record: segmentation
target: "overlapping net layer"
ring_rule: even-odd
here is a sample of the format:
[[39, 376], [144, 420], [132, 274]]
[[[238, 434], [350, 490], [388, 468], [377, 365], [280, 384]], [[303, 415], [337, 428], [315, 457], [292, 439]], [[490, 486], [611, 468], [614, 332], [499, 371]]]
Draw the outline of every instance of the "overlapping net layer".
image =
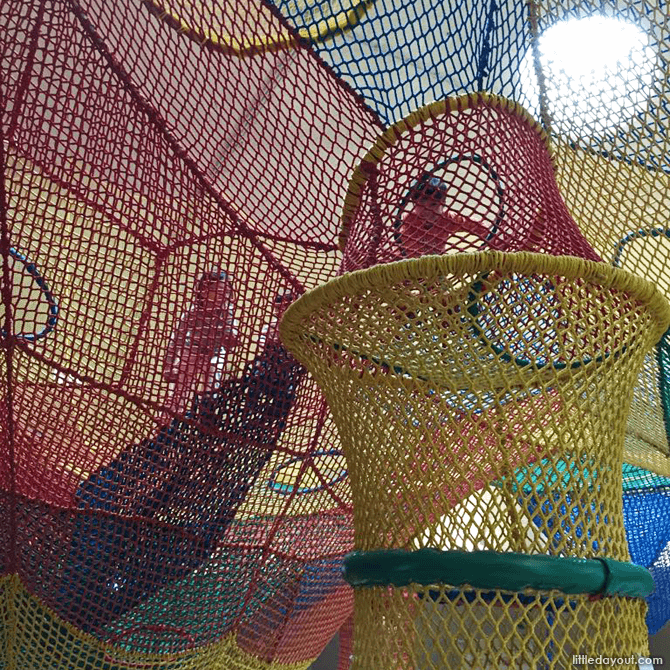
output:
[[[669, 150], [667, 94], [669, 77], [667, 7], [661, 2], [646, 0], [639, 2], [534, 2], [534, 31], [540, 38], [569, 18], [587, 26], [594, 33], [593, 22], [604, 16], [611, 21], [608, 44], [627, 43], [626, 52], [615, 58], [605, 58], [608, 67], [580, 78], [562, 75], [563, 63], [546, 48], [540, 55], [540, 66], [544, 81], [544, 94], [535, 99], [556, 151], [559, 185], [568, 205], [585, 236], [604, 260], [654, 282], [666, 296], [670, 295], [670, 271], [667, 227]], [[646, 360], [635, 394], [626, 441], [626, 461], [663, 476], [670, 476], [667, 385], [670, 372], [666, 337]], [[628, 499], [628, 509], [638, 508], [642, 514], [628, 514], [626, 519], [632, 559], [650, 567], [657, 589], [649, 599], [649, 628], [656, 632], [670, 617], [667, 594], [670, 590], [670, 570], [663, 554], [665, 543], [655, 543], [656, 532], [663, 533], [665, 510], [663, 499], [654, 485], [638, 487]], [[622, 41], [623, 24], [629, 33]], [[651, 530], [658, 523], [659, 531]]]
[[670, 465], [666, 421], [668, 402], [664, 396], [663, 391], [667, 384], [665, 380], [665, 370], [659, 362], [659, 358], [663, 353], [664, 342], [667, 338], [666, 334], [654, 351], [647, 355], [635, 391], [626, 435], [625, 450], [626, 459], [629, 464], [638, 466], [664, 476], [670, 475]]
[[[627, 416], [635, 382], [645, 355], [669, 325], [670, 307], [652, 285], [600, 263], [525, 253], [486, 253], [433, 257], [380, 266], [334, 280], [292, 305], [281, 325], [283, 340], [318, 380], [330, 404], [348, 461], [354, 502], [355, 543], [358, 550], [396, 549], [483, 550], [591, 558], [629, 559], [622, 509], [621, 469]], [[596, 629], [607, 632], [592, 638], [602, 653], [630, 642], [632, 655], [646, 649], [644, 607], [618, 596], [589, 610], [587, 598], [574, 605], [551, 594], [536, 594], [534, 603], [496, 593], [488, 600], [475, 593], [477, 605], [469, 616], [452, 616], [469, 591], [464, 586], [447, 599], [450, 581], [436, 577], [428, 584], [439, 592], [436, 601], [413, 589], [401, 596], [392, 586], [377, 590], [376, 616], [371, 616], [373, 596], [363, 587], [358, 588], [354, 648], [355, 668], [378, 668], [380, 628], [388, 624], [384, 638], [392, 656], [384, 667], [441, 668], [450, 653], [459, 653], [463, 665], [467, 654], [484, 647], [494, 661], [517, 654], [520, 631], [544, 627], [537, 639], [546, 667], [566, 667], [574, 650]], [[418, 641], [430, 627], [436, 630], [443, 608], [445, 620], [438, 639], [448, 639], [447, 628], [455, 626], [463, 645], [428, 653]], [[495, 633], [466, 622], [479, 610]], [[618, 633], [624, 616], [626, 633]]]
[[[205, 3], [198, 0], [183, 0], [179, 2], [170, 2], [166, 0], [146, 0], [147, 7], [163, 20], [202, 43], [207, 43], [216, 48], [242, 56], [247, 56], [270, 51], [289, 50], [296, 47], [299, 37], [318, 42], [348, 30], [364, 18], [368, 8], [373, 0], [324, 0], [315, 2], [298, 0], [283, 0], [273, 4], [278, 11], [272, 12], [272, 5], [251, 5], [246, 8], [249, 12], [248, 18], [242, 19], [236, 13], [236, 7], [231, 4]], [[297, 34], [278, 21], [279, 12], [288, 19]]]
[[[554, 144], [559, 185], [569, 207], [585, 236], [604, 260], [648, 279], [669, 296], [668, 238], [665, 229], [668, 192], [668, 117], [664, 91], [668, 89], [668, 35], [665, 9], [661, 2], [615, 2], [533, 2], [532, 31], [539, 38], [538, 65], [543, 76], [542, 87], [535, 87], [535, 108], [542, 118]], [[659, 391], [670, 371], [660, 354], [647, 360], [636, 399], [642, 404], [631, 417], [627, 446], [630, 462], [665, 475], [670, 475], [667, 429], [662, 417], [667, 414], [667, 405]], [[602, 21], [608, 21], [609, 43], [624, 42], [626, 51], [584, 77], [570, 77], [561, 72], [562, 62], [542, 41], [551, 30], [569, 25], [575, 32], [586, 29], [595, 33]]]
[[[380, 136], [353, 175], [345, 203], [340, 243], [344, 250], [343, 268], [349, 270], [431, 253], [453, 253], [490, 248], [507, 251], [527, 250], [600, 259], [569, 214], [556, 183], [555, 167], [547, 136], [520, 106], [498, 96], [473, 94], [432, 104], [396, 124]], [[637, 385], [628, 426], [625, 452], [627, 461], [665, 473], [670, 472], [667, 460], [668, 449], [664, 418], [664, 401], [658, 385], [664, 358], [651, 354], [647, 357]], [[621, 245], [614, 264], [621, 265], [625, 245]]]
[[[528, 16], [528, 3], [518, 2], [494, 3], [487, 0], [474, 0], [464, 3], [444, 3], [437, 0], [410, 0], [399, 2], [375, 0], [368, 9], [364, 19], [328, 39], [315, 42], [314, 47], [335, 72], [363, 95], [366, 102], [390, 125], [422, 106], [445, 97], [480, 91], [488, 91], [521, 100], [519, 69], [532, 40]], [[301, 20], [292, 17], [293, 26], [301, 26]], [[282, 2], [274, 2], [280, 9]]]
[[[245, 58], [179, 30], [142, 2], [9, 2], [1, 3], [0, 284], [0, 566], [5, 586], [0, 666], [9, 668], [166, 667], [178, 656], [186, 667], [307, 667], [352, 611], [351, 595], [339, 572], [343, 554], [352, 547], [351, 501], [334, 427], [315, 385], [279, 342], [275, 326], [287, 304], [305, 290], [332, 276], [337, 267], [338, 210], [347, 188], [350, 169], [381, 129], [374, 116], [296, 39], [289, 50], [260, 52]], [[259, 41], [289, 28], [266, 7], [230, 2], [227, 29], [240, 39]], [[186, 6], [203, 26], [215, 15], [203, 4]]]
[[649, 608], [647, 622], [650, 632], [654, 635], [670, 618], [670, 597], [668, 579], [670, 567], [670, 480], [645, 470], [624, 464], [623, 478], [624, 492], [624, 516], [631, 557], [634, 562], [647, 567], [654, 577], [655, 591], [647, 600]]
[[489, 248], [505, 251], [530, 251], [600, 260], [571, 217], [558, 190], [547, 137], [534, 120], [519, 106], [503, 97], [473, 94], [436, 103], [419, 110], [386, 131], [375, 143], [354, 173], [344, 205], [341, 243], [344, 253], [343, 268], [348, 271], [381, 263], [424, 255], [473, 251]]
[[[351, 523], [348, 515], [315, 516], [292, 519], [255, 519], [232, 524], [226, 537], [204, 564], [174, 578], [169, 545], [160, 543], [167, 535], [153, 534], [153, 554], [133, 552], [129, 545], [143, 530], [139, 524], [126, 523], [126, 551], [119, 556], [105, 557], [104, 565], [112, 567], [118, 593], [112, 613], [109, 595], [102, 593], [85, 594], [93, 581], [80, 564], [64, 575], [55, 564], [26, 566], [23, 573], [40, 570], [52, 580], [51, 588], [42, 585], [34, 596], [17, 576], [4, 576], [2, 626], [12, 636], [4, 642], [11, 652], [2, 667], [41, 668], [103, 667], [107, 670], [135, 667], [208, 668], [305, 668], [317, 656], [343, 622], [352, 606], [351, 588], [341, 578], [342, 553], [328, 555], [329, 546], [337, 548], [351, 544]], [[88, 602], [76, 618], [68, 611], [67, 602]], [[292, 555], [283, 553], [289, 541], [301, 548]], [[272, 531], [279, 536], [273, 541], [267, 540]], [[145, 592], [139, 593], [139, 585], [144, 584]], [[52, 551], [57, 552], [52, 534]]]
[[[438, 98], [487, 90], [521, 102], [541, 121], [554, 146], [561, 194], [593, 250], [608, 262], [652, 280], [668, 295], [667, 152], [668, 27], [663, 1], [459, 2], [277, 2], [165, 0], [6, 0], [0, 4], [0, 228], [1, 282], [0, 487], [4, 520], [0, 527], [0, 562], [4, 574], [19, 574], [24, 591], [50, 601], [46, 615], [40, 605], [28, 619], [55, 622], [54, 611], [90, 629], [95, 644], [113, 641], [122, 653], [149, 652], [168, 636], [167, 658], [191, 638], [213, 645], [236, 634], [239, 625], [213, 621], [205, 634], [172, 631], [165, 607], [190, 609], [195, 592], [202, 601], [207, 570], [249, 593], [251, 577], [211, 558], [240, 521], [258, 518], [273, 529], [294, 515], [321, 523], [323, 512], [349, 513], [350, 495], [333, 424], [314, 385], [279, 350], [272, 331], [284, 302], [334, 275], [341, 261], [336, 241], [349, 178], [383, 127]], [[598, 82], [566, 78], [545, 53], [533, 53], [534, 40], [565, 19], [613, 15], [638, 26], [647, 41]], [[626, 459], [639, 466], [670, 476], [663, 418], [667, 411], [668, 350], [647, 358], [636, 388], [626, 444]], [[61, 624], [49, 623], [45, 636], [61, 640], [57, 657], [35, 656], [21, 667], [65, 666], [84, 637], [60, 637]], [[91, 630], [96, 618], [133, 617], [154, 598], [162, 604], [141, 615], [145, 638], [118, 636], [129, 628]], [[317, 614], [302, 654], [284, 656], [304, 665], [337, 623]], [[295, 549], [298, 541], [270, 531], [260, 546], [259, 575], [278, 553]], [[331, 559], [349, 547], [334, 541], [316, 556], [312, 576], [330, 584]], [[19, 621], [9, 606], [4, 644], [9, 662], [32, 649], [15, 645]], [[164, 553], [165, 565], [128, 582], [130, 566], [155, 563]], [[247, 663], [227, 642], [217, 663], [233, 667]], [[275, 629], [254, 662], [272, 666]], [[492, 178], [483, 189], [493, 204], [508, 184]], [[508, 154], [519, 136], [511, 135], [499, 150]], [[654, 567], [658, 590], [668, 575]], [[470, 198], [473, 190], [465, 178], [459, 191]], [[407, 154], [416, 181], [424, 174]], [[661, 510], [650, 492], [651, 516]], [[158, 592], [181, 594], [161, 602]], [[297, 588], [287, 572], [287, 594]], [[275, 626], [258, 619], [261, 633]], [[443, 171], [458, 182], [458, 169]], [[628, 533], [638, 531], [630, 514]], [[486, 172], [473, 158], [469, 167]]]
[[[438, 1], [418, 0], [411, 2], [374, 2], [363, 20], [329, 39], [316, 41], [313, 46], [343, 80], [352, 84], [387, 123], [396, 122], [423, 106], [448, 96], [488, 91], [522, 103], [542, 123], [556, 149], [560, 188], [569, 210], [600, 257], [659, 284], [668, 294], [668, 233], [664, 214], [668, 206], [668, 116], [666, 95], [669, 75], [667, 9], [662, 0], [599, 0], [591, 1], [571, 0], [498, 3], [478, 0], [446, 6]], [[654, 469], [669, 475], [667, 436], [662, 445], [634, 437], [643, 424], [632, 427], [629, 445], [641, 466], [653, 464]], [[296, 27], [302, 24], [295, 14], [287, 13]], [[561, 39], [548, 37], [557, 28]]]

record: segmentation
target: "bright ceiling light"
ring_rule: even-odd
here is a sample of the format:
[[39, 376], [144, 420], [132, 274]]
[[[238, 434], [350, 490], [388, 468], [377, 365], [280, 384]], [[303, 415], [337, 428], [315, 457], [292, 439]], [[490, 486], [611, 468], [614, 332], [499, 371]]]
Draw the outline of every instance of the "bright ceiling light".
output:
[[[655, 73], [655, 53], [649, 45], [648, 35], [638, 26], [611, 17], [592, 16], [587, 18], [566, 20], [553, 25], [542, 34], [539, 40], [539, 54], [546, 87], [548, 110], [555, 130], [562, 130], [572, 134], [587, 131], [596, 135], [626, 122], [645, 109]], [[533, 49], [529, 49], [522, 63], [522, 91], [531, 109], [538, 110], [540, 89], [534, 63]]]

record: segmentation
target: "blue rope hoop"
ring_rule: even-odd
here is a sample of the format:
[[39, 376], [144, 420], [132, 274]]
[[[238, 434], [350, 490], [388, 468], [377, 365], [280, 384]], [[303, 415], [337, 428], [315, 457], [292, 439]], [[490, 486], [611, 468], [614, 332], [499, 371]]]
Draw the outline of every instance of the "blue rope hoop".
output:
[[[48, 335], [55, 327], [58, 320], [59, 310], [58, 305], [45, 280], [38, 270], [35, 264], [15, 248], [11, 247], [9, 251], [10, 256], [23, 264], [25, 270], [32, 278], [42, 293], [48, 306], [47, 311], [48, 315], [46, 324], [38, 333], [21, 333], [16, 335], [16, 337], [29, 342], [34, 342]], [[7, 337], [6, 331], [0, 329], [0, 335], [3, 339]]]

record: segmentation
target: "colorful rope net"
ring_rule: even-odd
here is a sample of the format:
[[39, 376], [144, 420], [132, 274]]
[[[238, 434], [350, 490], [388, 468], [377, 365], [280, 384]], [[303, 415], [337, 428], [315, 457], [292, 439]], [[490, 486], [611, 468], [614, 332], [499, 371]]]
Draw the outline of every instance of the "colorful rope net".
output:
[[601, 260], [581, 233], [568, 211], [558, 189], [547, 137], [534, 120], [519, 106], [501, 97], [474, 94], [435, 103], [421, 109], [391, 127], [382, 134], [354, 172], [345, 201], [340, 242], [344, 255], [343, 268], [348, 271], [396, 260], [427, 255], [493, 249], [508, 251], [536, 251], [554, 255], [572, 255], [594, 260]]
[[[344, 250], [344, 267], [349, 270], [431, 253], [455, 253], [489, 248], [507, 251], [531, 250], [557, 255], [564, 254], [599, 259], [567, 210], [556, 183], [555, 160], [551, 155], [547, 136], [520, 107], [500, 97], [477, 94], [434, 103], [392, 126], [378, 139], [355, 172], [345, 201], [343, 234], [339, 240]], [[667, 444], [662, 397], [663, 390], [664, 338], [658, 346], [658, 355], [648, 353], [636, 386], [628, 421], [624, 451], [627, 469], [641, 464], [665, 474]], [[656, 485], [651, 485], [646, 498], [640, 482], [654, 480], [652, 472], [640, 477], [635, 491], [625, 490], [626, 510], [645, 509], [647, 514], [625, 514], [633, 560], [653, 570], [658, 590], [650, 599], [648, 625], [654, 633], [670, 618], [665, 582], [667, 559], [661, 558], [666, 544], [645, 546], [646, 528], [655, 524], [657, 533], [668, 533]], [[667, 236], [656, 231], [632, 234], [621, 243], [612, 264], [620, 265], [633, 244]], [[539, 501], [535, 496], [527, 510], [556, 505], [556, 500]], [[562, 532], [581, 529], [568, 523]], [[570, 508], [569, 501], [561, 504], [565, 514]]]
[[251, 6], [246, 8], [250, 11], [244, 30], [238, 31], [230, 28], [241, 21], [236, 14], [234, 5], [214, 3], [210, 4], [197, 1], [173, 3], [166, 0], [146, 0], [146, 6], [160, 18], [202, 43], [242, 56], [271, 51], [290, 49], [295, 46], [298, 36], [308, 40], [321, 41], [348, 30], [365, 16], [372, 0], [324, 0], [317, 2], [291, 0], [278, 2], [273, 4], [293, 25], [297, 35], [274, 19], [270, 6]]
[[[322, 385], [339, 429], [351, 476], [357, 556], [347, 562], [356, 595], [353, 668], [535, 667], [568, 668], [577, 653], [598, 656], [614, 645], [637, 667], [637, 659], [648, 652], [644, 597], [653, 587], [637, 590], [615, 577], [621, 560], [633, 574], [646, 572], [629, 564], [620, 487], [627, 408], [644, 355], [670, 324], [670, 306], [653, 285], [600, 263], [535, 254], [486, 253], [421, 258], [351, 273], [307, 294], [289, 309], [282, 324], [282, 339]], [[619, 586], [576, 588], [574, 574], [562, 585], [555, 579], [570, 559], [608, 559], [608, 573]], [[547, 573], [525, 572], [518, 554], [556, 557]], [[504, 572], [519, 572], [516, 587], [510, 586]], [[502, 561], [492, 573], [485, 571], [492, 559]]]
[[[578, 3], [565, 5], [541, 2], [534, 5], [533, 32], [540, 36], [569, 18], [591, 28], [598, 21], [609, 20], [619, 36], [627, 29], [628, 54], [621, 56], [622, 68], [612, 58], [600, 77], [592, 75], [580, 80], [559, 75], [560, 65], [548, 54], [538, 53], [545, 80], [539, 106], [556, 150], [559, 185], [584, 234], [605, 261], [653, 281], [668, 297], [670, 293], [669, 252], [666, 215], [668, 202], [668, 113], [666, 95], [669, 74], [667, 22], [659, 17], [667, 15], [667, 9], [655, 2], [591, 5]], [[670, 618], [670, 565], [668, 561], [668, 531], [664, 503], [665, 478], [669, 476], [670, 397], [666, 394], [670, 375], [667, 333], [652, 354], [647, 356], [635, 393], [626, 435], [626, 459], [635, 477], [624, 475], [624, 507], [632, 560], [651, 569], [656, 590], [649, 598], [648, 626], [651, 634], [657, 632]], [[561, 113], [561, 99], [574, 101], [576, 115]]]
[[[347, 189], [348, 169], [381, 129], [375, 117], [296, 39], [289, 51], [251, 53], [246, 60], [211, 43], [200, 44], [142, 3], [3, 2], [0, 8], [2, 74], [0, 166], [1, 341], [0, 432], [0, 666], [10, 668], [306, 668], [350, 616], [353, 596], [341, 576], [342, 557], [352, 548], [351, 498], [334, 427], [316, 386], [278, 340], [277, 323], [287, 305], [306, 289], [332, 276], [337, 266], [338, 208]], [[249, 14], [239, 2], [226, 28], [257, 42], [288, 27], [264, 6]], [[190, 7], [202, 22], [212, 19], [203, 6]], [[331, 130], [312, 139], [314, 123]]]
[[[536, 126], [512, 104], [480, 105], [452, 122], [486, 131], [504, 128], [483, 163], [469, 138], [447, 152], [433, 139], [430, 166], [406, 153], [380, 198], [387, 216], [381, 239], [365, 241], [363, 257], [346, 259], [344, 268], [367, 267], [372, 250], [384, 262], [426, 252], [402, 248], [404, 209], [421, 210], [423, 194], [438, 186], [433, 217], [476, 194], [490, 212], [459, 210], [461, 217], [505, 232], [505, 248], [597, 257], [656, 283], [668, 296], [667, 10], [661, 0], [578, 2], [389, 2], [265, 2], [202, 0], [6, 0], [0, 4], [0, 343], [0, 569], [0, 666], [27, 668], [105, 667], [304, 668], [351, 613], [334, 565], [351, 549], [351, 495], [336, 428], [315, 384], [279, 343], [275, 324], [287, 302], [341, 271], [340, 218], [354, 168], [379, 159], [365, 155], [388, 125], [437, 100], [485, 91], [525, 104], [549, 138], [560, 193], [586, 241], [580, 238], [556, 193], [545, 140]], [[634, 394], [625, 446], [626, 462], [641, 469], [634, 500], [643, 501], [662, 538], [657, 477], [668, 476], [668, 346], [647, 357]], [[606, 75], [604, 87], [564, 76], [541, 49], [541, 37], [555, 25], [598, 15], [633, 23], [645, 34], [643, 73], [632, 56]], [[652, 567], [657, 585], [653, 630], [670, 617], [666, 548], [648, 550], [644, 528], [631, 513], [626, 518], [633, 559]], [[495, 236], [459, 233], [435, 251], [496, 249]], [[407, 131], [445, 133], [450, 119], [418, 114]], [[360, 215], [372, 222], [369, 178], [364, 178]], [[503, 153], [522, 176], [491, 168]], [[548, 214], [563, 227], [559, 233], [544, 223]], [[560, 107], [577, 110], [582, 118], [561, 115]], [[523, 509], [550, 504], [538, 497]], [[561, 105], [573, 92], [580, 104]]]
[[[364, 22], [333, 40], [316, 43], [313, 47], [389, 124], [405, 117], [411, 127], [407, 133], [401, 122], [391, 127], [401, 131], [400, 145], [416, 130], [417, 118], [412, 111], [437, 99], [485, 90], [519, 101], [539, 120], [550, 138], [561, 196], [586, 239], [601, 259], [651, 280], [670, 296], [667, 217], [668, 199], [668, 125], [667, 94], [669, 77], [667, 7], [657, 0], [629, 1], [496, 3], [487, 1], [447, 4], [422, 0], [391, 7], [388, 3], [376, 3]], [[626, 461], [649, 472], [647, 478], [670, 475], [668, 436], [669, 396], [665, 390], [670, 373], [667, 338], [662, 339], [655, 354], [647, 356], [635, 392], [626, 435]], [[650, 628], [657, 631], [670, 617], [670, 607], [661, 608], [658, 598]], [[641, 543], [645, 525], [627, 517], [630, 537]], [[667, 592], [670, 572], [657, 569], [654, 576], [659, 590]], [[485, 243], [466, 244], [461, 240], [457, 248], [485, 248]], [[366, 267], [369, 261], [359, 256], [351, 267]], [[560, 35], [562, 54], [551, 34]], [[416, 165], [413, 156], [406, 154], [407, 165]], [[649, 486], [649, 505], [654, 498], [654, 486]], [[662, 525], [660, 507], [653, 517]], [[469, 185], [463, 185], [468, 197], [472, 192]], [[491, 215], [495, 217], [496, 205], [492, 201]]]

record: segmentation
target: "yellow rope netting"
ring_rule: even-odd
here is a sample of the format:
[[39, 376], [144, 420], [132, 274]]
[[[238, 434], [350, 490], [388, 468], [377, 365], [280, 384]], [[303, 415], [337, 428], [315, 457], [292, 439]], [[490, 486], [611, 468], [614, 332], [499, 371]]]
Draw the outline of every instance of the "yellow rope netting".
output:
[[[534, 73], [523, 75], [538, 80], [538, 98], [533, 105], [551, 138], [557, 170], [557, 179], [565, 201], [585, 237], [604, 260], [655, 283], [666, 297], [670, 296], [670, 241], [667, 224], [669, 189], [667, 159], [670, 147], [666, 98], [670, 75], [666, 54], [668, 20], [667, 7], [653, 0], [607, 0], [597, 3], [588, 3], [581, 0], [533, 0], [528, 3], [534, 54]], [[659, 371], [653, 355], [645, 361], [633, 403], [625, 444], [625, 462], [670, 477], [670, 453], [658, 384], [668, 371]], [[606, 68], [596, 67], [585, 77], [575, 76], [545, 42], [552, 30], [563, 28], [575, 37], [581, 25], [597, 26], [598, 21], [608, 21], [610, 45], [616, 40], [615, 26], [628, 29], [631, 40], [619, 62], [609, 57]]]
[[[18, 576], [9, 574], [0, 580], [0, 636], [5, 651], [3, 661], [5, 670], [16, 670], [44, 668], [102, 668], [106, 670], [157, 669], [166, 670], [306, 670], [314, 660], [286, 664], [264, 661], [241, 649], [233, 633], [220, 641], [194, 650], [173, 654], [143, 654], [125, 650], [121, 638], [113, 644], [106, 644], [91, 636], [82, 633], [64, 621], [24, 588]], [[162, 632], [158, 629], [145, 631], [156, 637]], [[174, 630], [166, 630], [165, 634], [175, 634]]]
[[647, 655], [646, 629], [644, 625], [645, 603], [639, 599], [605, 598], [595, 601], [588, 596], [571, 596], [568, 602], [564, 594], [553, 592], [538, 592], [521, 594], [499, 591], [493, 593], [465, 587], [458, 591], [444, 585], [428, 589], [424, 586], [412, 585], [404, 588], [373, 587], [357, 589], [355, 600], [355, 627], [359, 638], [354, 642], [355, 660], [352, 668], [370, 670], [381, 668], [411, 668], [422, 669], [466, 668], [474, 670], [497, 670], [502, 667], [529, 670], [540, 667], [565, 669], [574, 667], [573, 656], [634, 656], [635, 660], [618, 666], [638, 670], [637, 657]]
[[[625, 428], [634, 385], [646, 353], [670, 324], [670, 307], [656, 288], [642, 279], [603, 264], [566, 257], [489, 252], [418, 259], [380, 266], [338, 278], [304, 296], [288, 310], [280, 329], [285, 343], [310, 370], [323, 389], [339, 429], [348, 463], [354, 500], [355, 546], [360, 550], [388, 548], [482, 550], [588, 558], [603, 556], [625, 561], [629, 558], [623, 524], [621, 471]], [[454, 649], [477, 655], [483, 644], [488, 660], [482, 667], [496, 667], [510, 656], [518, 662], [529, 649], [522, 643], [524, 627], [545, 651], [551, 668], [565, 666], [571, 648], [607, 652], [615, 648], [642, 655], [646, 649], [644, 605], [615, 595], [592, 609], [587, 599], [537, 592], [528, 597], [497, 592], [487, 595], [465, 587], [455, 590], [446, 583], [437, 583], [431, 596], [425, 588], [357, 588], [356, 668], [443, 668]], [[423, 630], [446, 618], [451, 622], [433, 642], [440, 650], [422, 651]], [[451, 616], [473, 598], [487, 623], [474, 626], [472, 616]], [[458, 628], [448, 646], [440, 642], [449, 626]], [[382, 626], [386, 649], [379, 650]]]

